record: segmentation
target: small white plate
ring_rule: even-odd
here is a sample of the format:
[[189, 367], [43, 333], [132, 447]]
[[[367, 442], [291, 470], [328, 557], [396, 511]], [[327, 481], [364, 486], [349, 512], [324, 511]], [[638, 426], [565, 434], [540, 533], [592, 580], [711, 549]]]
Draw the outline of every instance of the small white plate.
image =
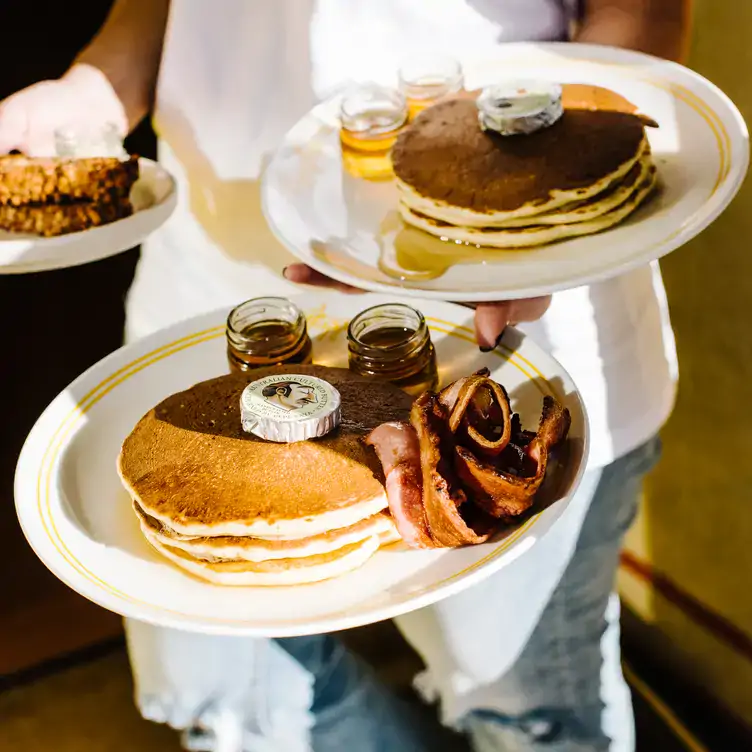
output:
[[158, 163], [142, 157], [139, 161], [140, 177], [133, 187], [130, 195], [134, 210], [132, 215], [114, 222], [79, 232], [49, 238], [0, 231], [0, 274], [21, 274], [76, 266], [112, 256], [137, 246], [167, 221], [176, 207], [177, 193], [175, 181]]
[[747, 171], [749, 146], [746, 124], [734, 104], [712, 83], [682, 66], [626, 50], [592, 46], [555, 43], [502, 45], [493, 57], [466, 63], [467, 86], [473, 89], [509, 76], [605, 86], [623, 95], [661, 125], [647, 130], [663, 187], [662, 193], [625, 223], [603, 233], [524, 251], [485, 250], [481, 260], [451, 265], [453, 246], [425, 234], [423, 248], [445, 272], [425, 274], [426, 265], [393, 262], [396, 235], [401, 225], [395, 214], [399, 198], [393, 182], [371, 182], [351, 177], [341, 167], [336, 98], [317, 106], [290, 131], [264, 175], [263, 196], [265, 215], [275, 234], [298, 258], [326, 275], [367, 290], [457, 301], [482, 301], [536, 296], [601, 281], [653, 261], [686, 243], [717, 218], [736, 194]]
[[[192, 319], [116, 351], [78, 378], [50, 404], [29, 435], [19, 459], [15, 481], [16, 509], [27, 539], [46, 566], [71, 588], [109, 610], [147, 622], [208, 633], [283, 636], [338, 630], [382, 620], [422, 607], [479, 582], [531, 549], [562, 515], [584, 471], [589, 435], [583, 405], [572, 381], [557, 362], [519, 332], [509, 329], [499, 349], [483, 355], [472, 340], [472, 311], [457, 305], [428, 301], [421, 305], [437, 350], [443, 384], [488, 365], [495, 379], [506, 385], [525, 426], [537, 427], [543, 394], [555, 394], [572, 412], [571, 431], [540, 492], [537, 513], [487, 544], [452, 550], [416, 551], [399, 544], [380, 550], [363, 568], [342, 577], [307, 586], [239, 588], [211, 585], [190, 577], [154, 552], [142, 537], [127, 493], [122, 489], [115, 463], [122, 442], [142, 415], [166, 396], [227, 371], [224, 329], [226, 310]], [[373, 304], [396, 300], [375, 295], [351, 296], [321, 291], [292, 298], [307, 314], [317, 364], [346, 366], [345, 326], [356, 313]]]

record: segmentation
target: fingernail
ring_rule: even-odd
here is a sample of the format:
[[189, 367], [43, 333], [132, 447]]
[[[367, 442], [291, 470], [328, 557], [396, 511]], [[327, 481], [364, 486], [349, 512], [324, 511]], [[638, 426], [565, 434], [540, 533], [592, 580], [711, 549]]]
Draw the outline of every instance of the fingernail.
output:
[[479, 349], [482, 353], [487, 353], [492, 351], [498, 347], [504, 335], [505, 328], [498, 336], [493, 346], [489, 347], [484, 346], [480, 346]]
[[285, 278], [287, 278], [287, 272], [289, 267], [287, 266], [285, 266], [282, 270], [282, 276]]

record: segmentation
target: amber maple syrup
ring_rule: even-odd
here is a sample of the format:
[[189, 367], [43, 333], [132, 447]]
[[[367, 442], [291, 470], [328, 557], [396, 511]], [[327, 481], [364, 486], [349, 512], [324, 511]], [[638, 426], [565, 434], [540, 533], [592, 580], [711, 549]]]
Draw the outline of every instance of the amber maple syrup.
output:
[[352, 320], [348, 329], [349, 368], [356, 373], [391, 382], [416, 398], [426, 390], [435, 390], [438, 384], [438, 370], [435, 350], [423, 314], [409, 306], [401, 304], [385, 304], [365, 310]]
[[352, 176], [372, 180], [384, 180], [392, 177], [391, 149], [408, 118], [408, 109], [404, 98], [398, 91], [373, 85], [365, 85], [349, 92], [343, 97], [340, 107], [340, 138], [343, 166]]
[[432, 280], [439, 278], [455, 265], [492, 263], [511, 254], [520, 254], [525, 249], [506, 249], [490, 248], [473, 243], [439, 238], [406, 224], [397, 212], [389, 212], [381, 223], [378, 238], [380, 250], [377, 266], [382, 273], [393, 279], [412, 282]]
[[226, 331], [228, 360], [231, 370], [237, 372], [247, 372], [260, 367], [289, 364], [310, 364], [312, 360], [312, 346], [304, 314], [292, 303], [283, 298], [258, 298], [247, 301], [233, 309], [228, 318]]

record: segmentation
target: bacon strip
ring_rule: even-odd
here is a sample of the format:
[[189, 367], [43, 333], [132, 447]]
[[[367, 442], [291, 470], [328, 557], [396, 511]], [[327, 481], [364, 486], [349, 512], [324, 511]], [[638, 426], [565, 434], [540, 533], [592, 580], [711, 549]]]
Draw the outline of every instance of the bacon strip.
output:
[[390, 511], [398, 531], [406, 544], [414, 548], [431, 548], [436, 546], [430, 534], [425, 509], [423, 503], [423, 485], [418, 438], [412, 427], [406, 423], [393, 422], [380, 425], [366, 437], [365, 442], [373, 447], [381, 463], [385, 476], [385, 485]]
[[[517, 516], [531, 507], [535, 496], [545, 476], [550, 449], [566, 437], [571, 421], [569, 411], [550, 396], [545, 396], [539, 430], [524, 448], [519, 448], [521, 454], [519, 463], [510, 463], [508, 469], [478, 459], [470, 450], [460, 445], [455, 446], [455, 468], [461, 480], [473, 493], [473, 501], [494, 517]], [[524, 459], [533, 466], [532, 472], [527, 472]], [[520, 474], [514, 474], [515, 468]]]
[[491, 371], [487, 368], [482, 368], [476, 372], [471, 376], [461, 378], [450, 384], [439, 392], [438, 398], [439, 402], [446, 410], [449, 415], [454, 408], [461, 390], [471, 379], [477, 376], [483, 376], [488, 377]]
[[508, 396], [503, 387], [486, 376], [476, 375], [467, 380], [460, 390], [455, 404], [451, 411], [448, 422], [450, 430], [455, 434], [461, 429], [466, 436], [468, 448], [486, 457], [495, 457], [503, 451], [510, 441], [512, 432], [512, 413]]
[[[489, 538], [493, 528], [484, 516], [472, 514], [479, 518], [473, 521], [464, 519], [460, 512], [460, 507], [467, 499], [464, 492], [452, 477], [451, 464], [442, 457], [442, 430], [447, 420], [447, 413], [436, 395], [426, 392], [415, 401], [411, 410], [410, 421], [417, 435], [420, 449], [420, 463], [422, 471], [422, 487], [423, 503], [431, 536], [439, 544], [449, 547], [481, 543]], [[475, 512], [469, 504], [471, 513]], [[444, 448], [444, 457], [448, 454]]]
[[508, 396], [503, 387], [490, 379], [488, 370], [484, 369], [471, 376], [458, 380], [438, 394], [426, 392], [413, 403], [409, 423], [386, 423], [373, 430], [365, 440], [375, 449], [384, 470], [388, 503], [399, 533], [408, 545], [415, 548], [453, 547], [485, 542], [503, 520], [514, 518], [530, 508], [546, 473], [550, 449], [565, 438], [570, 426], [570, 412], [551, 397], [545, 396], [538, 432], [523, 431], [518, 414], [512, 414]]

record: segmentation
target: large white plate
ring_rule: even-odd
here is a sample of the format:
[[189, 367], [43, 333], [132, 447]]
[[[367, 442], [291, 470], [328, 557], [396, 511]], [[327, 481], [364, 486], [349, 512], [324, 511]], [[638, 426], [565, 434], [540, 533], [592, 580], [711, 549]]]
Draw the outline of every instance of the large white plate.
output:
[[131, 194], [134, 212], [131, 216], [111, 223], [79, 232], [48, 238], [0, 231], [0, 274], [14, 274], [36, 272], [75, 266], [109, 257], [135, 247], [166, 222], [176, 207], [177, 193], [174, 179], [157, 163], [148, 159], [140, 158], [140, 179], [134, 184]]
[[[710, 224], [732, 200], [744, 178], [748, 163], [748, 134], [743, 118], [730, 100], [715, 86], [687, 68], [633, 52], [601, 47], [553, 43], [501, 45], [494, 57], [466, 64], [467, 84], [472, 89], [511, 76], [602, 85], [622, 94], [661, 124], [659, 129], [647, 129], [664, 188], [661, 195], [624, 224], [603, 233], [526, 251], [493, 251], [484, 254], [485, 262], [457, 264], [435, 279], [392, 266], [389, 274], [378, 268], [380, 255], [393, 251], [397, 192], [392, 182], [378, 183], [352, 178], [341, 168], [336, 99], [317, 106], [291, 130], [266, 172], [262, 189], [266, 217], [277, 236], [299, 259], [331, 277], [368, 290], [459, 301], [479, 301], [535, 296], [607, 279], [661, 257], [684, 244]], [[453, 253], [452, 245], [426, 236], [426, 245], [436, 257]]]
[[[346, 576], [314, 585], [273, 588], [233, 588], [206, 584], [183, 573], [151, 550], [141, 535], [127, 494], [121, 487], [115, 467], [120, 445], [142, 415], [164, 397], [226, 371], [224, 330], [225, 310], [193, 319], [116, 351], [77, 379], [51, 403], [30, 433], [19, 459], [15, 484], [17, 513], [30, 544], [47, 567], [74, 590], [111, 611], [148, 622], [205, 632], [271, 636], [295, 635], [341, 629], [381, 620], [424, 606], [476, 583], [531, 549], [563, 513], [583, 471], [587, 453], [587, 423], [582, 404], [571, 379], [553, 359], [518, 332], [510, 329], [498, 350], [483, 355], [473, 342], [471, 310], [451, 304], [428, 301], [422, 305], [437, 349], [443, 383], [487, 365], [508, 390], [526, 425], [536, 427], [543, 394], [553, 393], [566, 403], [574, 417], [570, 436], [540, 493], [538, 512], [491, 543], [457, 550], [413, 551], [399, 544], [378, 552], [364, 567]], [[346, 365], [345, 323], [361, 309], [388, 299], [378, 296], [345, 296], [335, 293], [308, 293], [294, 299], [308, 315], [316, 363]]]

